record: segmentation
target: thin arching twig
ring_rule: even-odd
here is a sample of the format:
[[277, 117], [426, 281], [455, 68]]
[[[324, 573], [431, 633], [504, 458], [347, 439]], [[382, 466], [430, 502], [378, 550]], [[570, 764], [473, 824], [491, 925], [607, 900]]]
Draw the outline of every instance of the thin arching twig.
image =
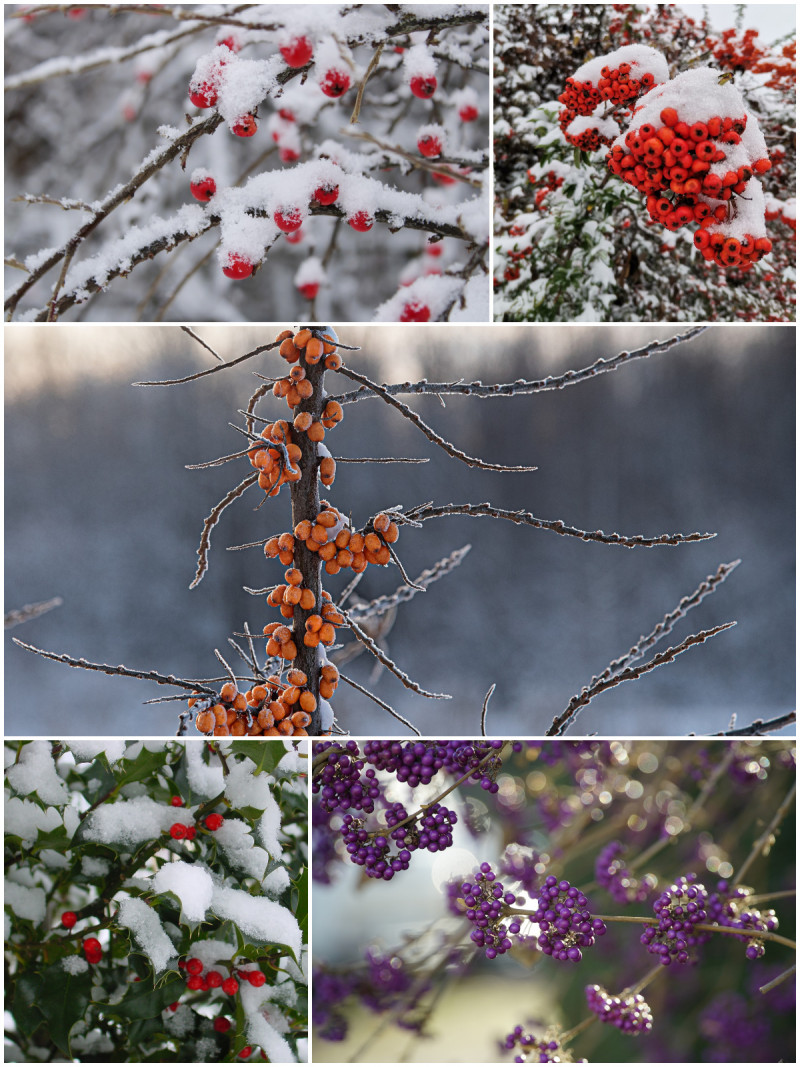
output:
[[208, 567], [208, 554], [210, 547], [211, 532], [218, 521], [225, 508], [246, 491], [249, 486], [257, 482], [259, 473], [255, 472], [246, 478], [227, 494], [213, 509], [204, 522], [200, 544], [197, 551], [198, 559], [198, 565], [194, 580], [190, 584], [190, 589], [195, 588], [202, 579]]

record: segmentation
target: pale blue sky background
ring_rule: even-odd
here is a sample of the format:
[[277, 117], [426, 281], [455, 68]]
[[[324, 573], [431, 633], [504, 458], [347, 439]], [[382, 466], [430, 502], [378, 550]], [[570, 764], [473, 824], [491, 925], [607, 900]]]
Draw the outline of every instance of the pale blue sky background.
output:
[[[747, 4], [743, 29], [756, 28], [764, 40], [770, 43], [794, 29], [796, 24], [796, 12], [794, 4], [755, 4]], [[713, 27], [719, 30], [735, 25], [736, 11], [737, 4], [707, 4], [706, 8]], [[702, 19], [704, 12], [704, 4], [680, 4], [681, 9], [692, 17]]]

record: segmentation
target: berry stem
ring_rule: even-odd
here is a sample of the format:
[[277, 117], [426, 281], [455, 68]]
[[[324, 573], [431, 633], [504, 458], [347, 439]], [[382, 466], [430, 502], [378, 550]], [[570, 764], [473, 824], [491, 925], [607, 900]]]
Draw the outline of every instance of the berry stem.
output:
[[733, 889], [741, 884], [747, 872], [752, 864], [767, 847], [778, 826], [787, 813], [794, 800], [796, 789], [796, 781], [792, 786], [770, 822], [763, 832], [759, 837], [731, 883]]
[[[718, 933], [742, 937], [743, 933], [752, 934], [754, 939], [763, 940], [770, 940], [784, 945], [789, 948], [796, 949], [796, 942], [771, 931], [752, 931], [744, 930], [740, 927], [729, 927], [706, 923], [695, 923], [692, 929], [713, 933]], [[651, 926], [658, 926], [660, 920], [655, 918], [636, 916], [604, 916], [595, 916], [605, 922], [630, 923]], [[509, 913], [518, 914], [535, 914], [535, 912], [522, 912], [515, 909], [510, 909]]]

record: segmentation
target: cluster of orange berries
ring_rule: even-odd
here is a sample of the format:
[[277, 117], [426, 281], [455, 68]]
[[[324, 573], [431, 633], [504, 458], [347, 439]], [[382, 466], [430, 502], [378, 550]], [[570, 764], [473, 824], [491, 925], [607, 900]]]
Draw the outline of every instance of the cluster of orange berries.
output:
[[[772, 244], [766, 237], [756, 238], [748, 235], [743, 240], [711, 232], [716, 223], [724, 223], [729, 217], [728, 202], [734, 194], [743, 194], [752, 175], [765, 173], [771, 166], [769, 158], [759, 158], [751, 163], [733, 164], [723, 173], [712, 171], [712, 165], [725, 162], [728, 158], [725, 146], [740, 145], [747, 122], [746, 114], [740, 118], [714, 116], [706, 122], [683, 123], [675, 107], [666, 107], [660, 111], [661, 127], [648, 122], [626, 133], [623, 145], [615, 144], [608, 156], [608, 167], [623, 180], [647, 195], [647, 207], [650, 217], [674, 231], [687, 224], [697, 223], [700, 227], [694, 237], [695, 245], [706, 259], [715, 261], [722, 266], [748, 268], [771, 250]], [[715, 206], [702, 197], [720, 202]]]
[[[195, 725], [199, 732], [217, 737], [268, 736], [305, 736], [317, 704], [316, 699], [307, 687], [308, 680], [305, 673], [296, 669], [289, 669], [284, 683], [277, 675], [273, 675], [242, 693], [233, 682], [225, 683], [221, 688], [218, 701], [213, 703], [205, 698], [194, 697], [189, 700], [189, 708], [200, 706], [195, 718]], [[331, 664], [324, 664], [320, 684], [320, 695], [326, 700], [333, 694], [339, 682], [339, 671]]]

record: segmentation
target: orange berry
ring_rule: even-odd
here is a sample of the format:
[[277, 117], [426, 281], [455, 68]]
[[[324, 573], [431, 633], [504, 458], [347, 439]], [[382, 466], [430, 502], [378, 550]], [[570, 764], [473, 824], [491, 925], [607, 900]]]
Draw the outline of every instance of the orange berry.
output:
[[294, 536], [288, 532], [283, 532], [278, 538], [278, 546], [281, 551], [293, 551], [294, 547]]
[[214, 714], [209, 710], [198, 712], [195, 721], [196, 728], [203, 733], [210, 733], [216, 722]]
[[[283, 602], [283, 596], [286, 589], [286, 585], [279, 585], [267, 595], [267, 603], [272, 606], [279, 606], [279, 604]], [[264, 633], [272, 633], [265, 626]]]
[[297, 657], [298, 651], [294, 640], [289, 640], [285, 645], [281, 646], [281, 657], [286, 660], [293, 660]]
[[318, 633], [312, 632], [308, 632], [304, 635], [303, 642], [306, 647], [317, 647], [320, 643], [319, 637]]
[[316, 699], [312, 693], [308, 690], [303, 690], [299, 696], [299, 704], [302, 709], [307, 712], [312, 712], [316, 709], [317, 703]]
[[365, 541], [364, 536], [359, 533], [352, 533], [348, 546], [353, 553], [356, 554], [363, 552]]
[[334, 627], [328, 622], [322, 624], [319, 630], [319, 638], [322, 643], [326, 645], [332, 644], [335, 639], [335, 632]]
[[295, 526], [294, 533], [295, 537], [299, 540], [305, 541], [309, 538], [311, 531], [311, 523], [307, 520], [302, 520]]
[[312, 611], [316, 604], [316, 600], [312, 591], [305, 587], [301, 592], [301, 598], [298, 605], [305, 611]]
[[342, 568], [340, 564], [334, 558], [325, 562], [325, 569], [326, 573], [333, 575], [338, 574]]
[[347, 567], [351, 566], [353, 559], [353, 553], [348, 549], [339, 549], [336, 556], [336, 561], [340, 567]]
[[286, 338], [281, 344], [279, 350], [280, 355], [288, 362], [293, 363], [298, 361], [300, 354], [291, 338]]
[[217, 724], [223, 724], [227, 722], [227, 709], [221, 704], [212, 706], [211, 711]]
[[275, 339], [275, 343], [278, 343], [292, 337], [292, 330], [283, 330]]
[[320, 442], [324, 440], [325, 434], [325, 430], [320, 422], [313, 422], [307, 432], [309, 439], [314, 442]]
[[368, 561], [363, 553], [354, 553], [353, 560], [351, 564], [352, 569], [357, 573], [359, 573], [366, 569]]
[[297, 702], [300, 696], [300, 690], [297, 686], [293, 686], [284, 691], [281, 699], [284, 704], [291, 705]]
[[290, 685], [301, 687], [306, 685], [308, 680], [306, 673], [296, 668], [291, 668], [287, 673], [287, 679]]
[[230, 732], [227, 725], [220, 725], [215, 726], [213, 733], [214, 736], [219, 737], [230, 736]]
[[319, 550], [319, 554], [320, 558], [327, 562], [331, 560], [335, 557], [337, 551], [334, 542], [327, 542], [326, 544], [322, 545]]
[[288, 566], [292, 564], [294, 560], [294, 551], [281, 551], [278, 555], [279, 560], [284, 566]]
[[293, 606], [299, 604], [302, 597], [302, 590], [297, 586], [291, 585], [293, 586], [287, 586], [283, 599], [285, 605], [291, 605]]
[[391, 522], [383, 535], [384, 539], [387, 543], [395, 543], [399, 537], [399, 529], [396, 523]]
[[340, 369], [343, 364], [342, 358], [338, 353], [334, 353], [327, 356], [325, 360], [325, 367], [330, 370], [334, 371]]
[[302, 329], [294, 336], [293, 341], [295, 347], [301, 349], [306, 347], [308, 343], [312, 338], [312, 334], [310, 330], [306, 329]]
[[273, 395], [278, 398], [282, 398], [285, 397], [290, 387], [290, 379], [281, 379], [276, 381], [273, 387]]
[[309, 429], [313, 422], [313, 416], [308, 412], [300, 412], [295, 418], [293, 422], [295, 429], [305, 432]]
[[297, 365], [292, 368], [289, 375], [290, 381], [297, 383], [306, 377], [306, 371], [304, 367]]
[[312, 528], [310, 536], [310, 539], [320, 545], [324, 545], [327, 541], [327, 530], [321, 523], [317, 522]]
[[338, 513], [332, 509], [328, 509], [318, 513], [316, 520], [317, 524], [324, 527], [331, 528], [336, 525], [340, 517]]
[[319, 692], [322, 699], [329, 700], [332, 698], [335, 687], [329, 682], [322, 680], [319, 685]]
[[246, 732], [246, 727], [243, 721], [237, 719], [230, 724], [230, 732], [231, 736], [243, 736]]
[[247, 707], [247, 699], [244, 693], [237, 693], [233, 701], [233, 707], [238, 711], [245, 711]]
[[295, 388], [299, 396], [303, 399], [309, 399], [313, 394], [313, 385], [307, 378], [305, 380], [298, 382]]
[[297, 568], [293, 567], [286, 570], [285, 577], [287, 583], [294, 586], [298, 586], [302, 584], [303, 577], [302, 572]]
[[310, 632], [315, 632], [319, 630], [323, 624], [323, 618], [318, 614], [314, 614], [309, 616], [305, 623], [306, 630]]
[[387, 545], [382, 545], [375, 555], [377, 564], [382, 566], [388, 564], [391, 558], [391, 554]]
[[364, 541], [366, 550], [373, 553], [377, 553], [382, 546], [382, 543], [377, 534], [370, 532], [365, 536]]
[[279, 538], [276, 536], [269, 539], [264, 546], [264, 554], [269, 558], [273, 558], [277, 556], [280, 550], [279, 545]]
[[299, 711], [292, 715], [290, 720], [293, 727], [298, 728], [303, 728], [307, 726], [311, 723], [311, 716], [304, 711]]
[[286, 393], [286, 397], [287, 405], [292, 409], [296, 407], [300, 404], [302, 398], [298, 386], [292, 385]]
[[390, 522], [389, 516], [384, 513], [377, 514], [373, 521], [374, 530], [379, 533], [383, 533], [388, 529]]
[[255, 700], [259, 702], [263, 701], [267, 695], [267, 689], [262, 685], [255, 685], [252, 690], [252, 695]]
[[260, 727], [265, 730], [273, 726], [274, 724], [274, 717], [267, 707], [260, 710], [257, 717], [257, 721]]

